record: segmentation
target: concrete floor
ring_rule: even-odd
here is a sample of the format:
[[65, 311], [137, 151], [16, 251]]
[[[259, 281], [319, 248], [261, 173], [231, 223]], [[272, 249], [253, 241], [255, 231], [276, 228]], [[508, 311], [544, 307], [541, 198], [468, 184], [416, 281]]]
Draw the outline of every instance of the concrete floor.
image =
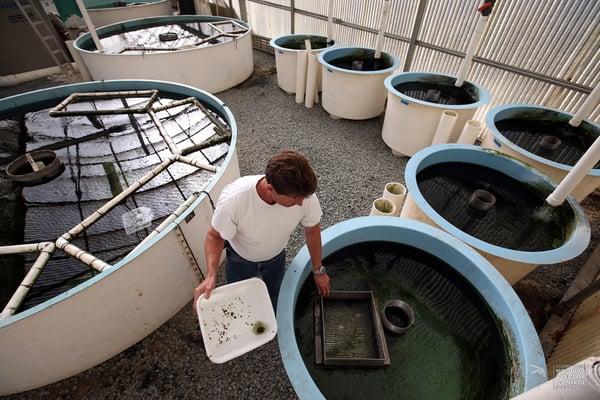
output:
[[[391, 181], [403, 182], [404, 167], [408, 159], [394, 157], [381, 139], [382, 116], [366, 121], [332, 120], [320, 106], [309, 109], [295, 103], [293, 96], [284, 93], [277, 87], [273, 56], [257, 52], [255, 56], [255, 72], [250, 79], [236, 87], [217, 95], [232, 109], [239, 127], [239, 142], [238, 153], [242, 175], [263, 173], [266, 163], [272, 154], [283, 148], [293, 148], [305, 154], [317, 173], [319, 181], [318, 193], [324, 212], [322, 227], [326, 228], [343, 220], [368, 214], [373, 199], [379, 197], [385, 183]], [[169, 321], [142, 341], [102, 364], [85, 372], [44, 388], [9, 397], [13, 399], [142, 399], [157, 398], [170, 399], [193, 398], [222, 399], [291, 399], [296, 397], [283, 367], [276, 340], [250, 353], [223, 365], [211, 364], [205, 355], [197, 320], [189, 305]], [[600, 238], [600, 195], [597, 191], [582, 204], [592, 224], [592, 241], [586, 253], [571, 262], [540, 268], [516, 285], [515, 289], [524, 302], [537, 328], [541, 329], [551, 310]], [[46, 79], [0, 90], [0, 97], [58, 84], [54, 81]], [[288, 262], [304, 243], [302, 233], [298, 228], [293, 235], [288, 246]], [[74, 77], [66, 76], [66, 80], [73, 81]]]

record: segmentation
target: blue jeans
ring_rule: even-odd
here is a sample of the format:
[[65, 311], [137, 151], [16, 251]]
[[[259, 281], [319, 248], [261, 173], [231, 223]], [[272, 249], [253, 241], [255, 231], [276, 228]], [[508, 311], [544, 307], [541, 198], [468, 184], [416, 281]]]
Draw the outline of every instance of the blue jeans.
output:
[[277, 306], [277, 302], [279, 291], [285, 270], [285, 249], [280, 253], [271, 259], [265, 261], [257, 262], [248, 261], [235, 252], [229, 245], [226, 249], [227, 258], [226, 259], [226, 275], [227, 283], [231, 283], [255, 277], [261, 278], [266, 284], [273, 308], [276, 312]]

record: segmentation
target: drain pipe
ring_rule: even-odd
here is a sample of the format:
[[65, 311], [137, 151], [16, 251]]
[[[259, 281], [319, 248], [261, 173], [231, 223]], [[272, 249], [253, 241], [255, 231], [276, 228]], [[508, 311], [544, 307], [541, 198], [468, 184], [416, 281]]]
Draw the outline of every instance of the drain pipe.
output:
[[550, 206], [555, 207], [561, 205], [574, 189], [589, 172], [600, 160], [600, 136], [599, 136], [560, 183], [555, 189], [546, 199], [546, 201]]
[[600, 357], [591, 357], [559, 372], [555, 378], [524, 393], [511, 400], [594, 400], [600, 398]]
[[306, 80], [307, 60], [307, 51], [298, 51], [296, 54], [297, 59], [296, 72], [295, 99], [296, 103], [301, 104], [304, 100]]
[[305, 103], [305, 107], [312, 108], [314, 104], [315, 100], [315, 94], [317, 87], [317, 78], [318, 64], [317, 57], [312, 51], [310, 40], [306, 39], [307, 59], [307, 75], [306, 80]]
[[79, 8], [83, 18], [91, 35], [96, 47], [100, 53], [104, 53], [104, 49], [97, 34], [94, 26], [90, 18], [84, 3], [83, 4], [83, 0], [75, 0]]
[[464, 144], [473, 145], [477, 139], [482, 127], [482, 125], [479, 121], [475, 120], [468, 120], [465, 125], [457, 141], [457, 144]]
[[383, 46], [383, 42], [385, 33], [387, 27], [387, 23], [389, 15], [390, 4], [390, 0], [385, 0], [382, 11], [381, 15], [379, 31], [377, 36], [375, 49], [376, 47], [374, 58], [377, 59], [381, 58], [381, 50]]
[[432, 143], [432, 145], [439, 144], [447, 143], [451, 134], [455, 124], [458, 117], [458, 113], [454, 111], [450, 110], [444, 110], [440, 118]]
[[594, 108], [598, 103], [600, 99], [600, 83], [598, 83], [591, 93], [588, 96], [584, 103], [576, 114], [572, 118], [569, 122], [570, 126], [578, 127], [583, 119], [587, 118]]
[[495, 0], [487, 0], [477, 9], [480, 14], [475, 30], [472, 35], [465, 56], [458, 72], [455, 84], [457, 88], [462, 86], [471, 66], [472, 60], [486, 26], [488, 18], [492, 10]]
[[328, 12], [327, 33], [327, 44], [331, 44], [333, 41], [333, 6], [334, 0], [329, 0], [328, 7]]

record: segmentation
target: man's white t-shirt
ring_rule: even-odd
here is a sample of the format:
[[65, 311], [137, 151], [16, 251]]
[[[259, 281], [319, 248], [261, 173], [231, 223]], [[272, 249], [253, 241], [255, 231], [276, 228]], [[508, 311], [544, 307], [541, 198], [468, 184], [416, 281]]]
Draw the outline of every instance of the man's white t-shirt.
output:
[[217, 202], [212, 220], [212, 227], [220, 234], [222, 238], [228, 241], [235, 252], [245, 259], [254, 262], [265, 261], [274, 257], [284, 249], [292, 232], [299, 223], [306, 227], [312, 227], [319, 223], [322, 215], [322, 211], [317, 196], [313, 194], [304, 200], [301, 206], [296, 205], [289, 207], [285, 207], [278, 204], [269, 205], [259, 197], [256, 187], [258, 181], [265, 175], [252, 175], [243, 177], [226, 186]]

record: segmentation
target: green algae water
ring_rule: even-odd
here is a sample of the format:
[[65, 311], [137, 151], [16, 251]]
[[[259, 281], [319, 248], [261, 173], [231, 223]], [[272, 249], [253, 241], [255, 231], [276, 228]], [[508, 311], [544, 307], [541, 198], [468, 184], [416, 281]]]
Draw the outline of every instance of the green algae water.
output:
[[410, 305], [415, 313], [415, 323], [404, 335], [398, 336], [386, 332], [385, 337], [390, 352], [391, 366], [381, 369], [349, 368], [330, 368], [314, 364], [313, 302], [318, 298], [312, 279], [308, 279], [301, 290], [296, 307], [295, 324], [297, 342], [304, 361], [314, 381], [327, 399], [418, 399], [422, 400], [479, 399], [508, 399], [511, 371], [502, 331], [490, 309], [475, 289], [444, 262], [416, 248], [385, 242], [367, 242], [340, 250], [323, 261], [330, 273], [332, 290], [373, 290], [380, 310], [386, 301], [399, 298]]

